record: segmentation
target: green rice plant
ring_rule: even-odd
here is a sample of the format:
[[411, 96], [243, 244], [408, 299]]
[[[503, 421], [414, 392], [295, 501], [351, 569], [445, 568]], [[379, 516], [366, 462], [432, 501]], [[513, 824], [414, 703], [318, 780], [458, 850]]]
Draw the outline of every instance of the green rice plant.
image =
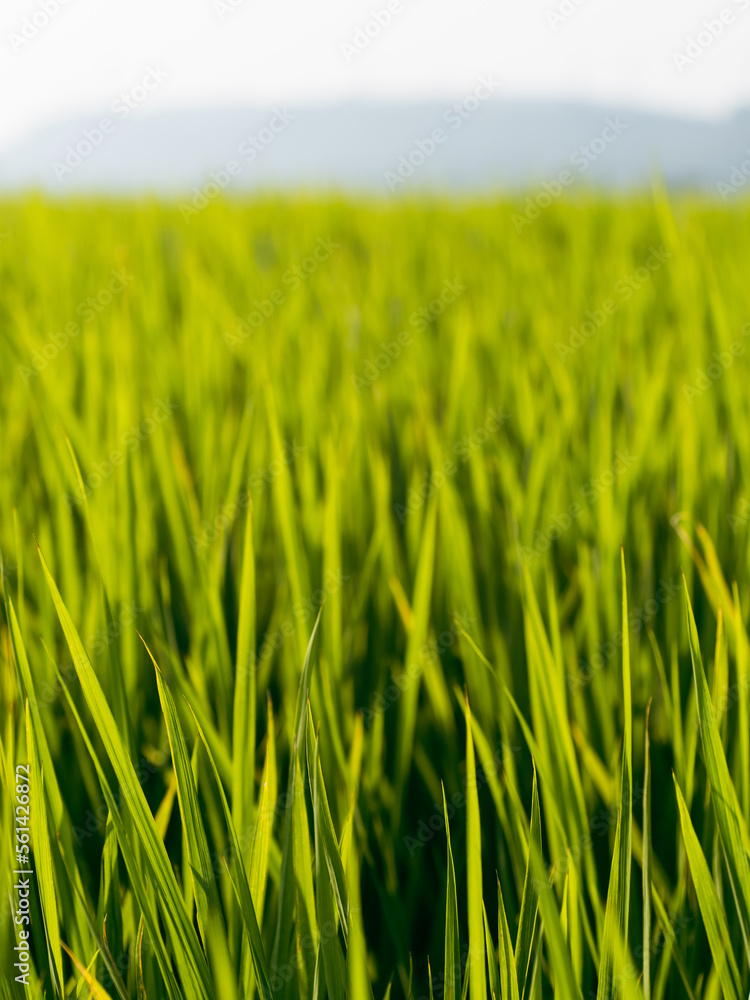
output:
[[0, 324], [0, 543], [4, 613], [0, 628], [0, 996], [277, 1000], [502, 1000], [747, 997], [750, 986], [750, 400], [746, 394], [750, 317], [745, 274], [750, 245], [747, 203], [724, 207], [684, 194], [670, 200], [657, 186], [652, 196], [562, 199], [518, 234], [513, 200], [367, 202], [332, 198], [217, 201], [188, 222], [173, 203], [23, 198], [2, 202]]

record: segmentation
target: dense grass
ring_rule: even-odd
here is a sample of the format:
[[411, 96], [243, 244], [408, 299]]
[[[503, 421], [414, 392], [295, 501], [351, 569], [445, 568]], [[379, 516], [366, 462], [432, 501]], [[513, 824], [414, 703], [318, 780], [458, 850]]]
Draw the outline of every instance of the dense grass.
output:
[[269, 200], [213, 205], [187, 223], [176, 206], [24, 201], [0, 205], [0, 530], [6, 614], [2, 625], [0, 995], [24, 996], [16, 976], [16, 764], [29, 764], [32, 849], [30, 995], [158, 997], [372, 997], [429, 995], [448, 1000], [553, 996], [746, 997], [748, 992], [750, 767], [747, 615], [750, 611], [750, 359], [749, 212], [662, 198], [556, 204], [517, 233], [514, 203], [384, 205]]

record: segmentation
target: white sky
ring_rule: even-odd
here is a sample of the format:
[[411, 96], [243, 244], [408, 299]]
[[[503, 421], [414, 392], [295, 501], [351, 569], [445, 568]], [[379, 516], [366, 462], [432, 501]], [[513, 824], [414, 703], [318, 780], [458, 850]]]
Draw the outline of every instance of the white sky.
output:
[[[750, 103], [750, 0], [476, 0], [390, 0], [400, 8], [364, 51], [348, 61], [340, 48], [387, 0], [231, 0], [237, 7], [222, 14], [217, 8], [230, 0], [65, 0], [2, 0], [0, 12], [0, 146], [7, 145], [51, 121], [103, 112], [119, 94], [137, 84], [151, 65], [167, 70], [170, 79], [150, 95], [139, 115], [171, 108], [285, 102], [291, 106], [356, 98], [404, 100], [426, 97], [458, 98], [472, 91], [480, 74], [492, 73], [502, 83], [496, 94], [510, 98], [574, 99], [708, 117], [721, 116]], [[716, 18], [723, 8], [732, 11], [732, 22], [680, 73], [673, 59], [701, 29], [703, 20]], [[21, 48], [11, 35], [20, 33], [25, 17], [43, 21], [43, 4], [51, 11], [55, 12]], [[566, 6], [572, 11], [554, 30], [547, 13]]]

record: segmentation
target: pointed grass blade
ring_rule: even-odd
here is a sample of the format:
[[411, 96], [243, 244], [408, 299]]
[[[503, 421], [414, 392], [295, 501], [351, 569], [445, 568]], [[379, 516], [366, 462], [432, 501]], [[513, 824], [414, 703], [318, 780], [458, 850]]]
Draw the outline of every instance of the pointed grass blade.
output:
[[750, 960], [750, 868], [743, 838], [742, 819], [739, 812], [736, 794], [730, 775], [704, 670], [696, 625], [687, 589], [687, 583], [683, 577], [689, 640], [700, 729], [711, 792], [711, 799], [719, 830], [736, 907], [738, 912], [747, 954]]
[[455, 870], [451, 844], [449, 821], [444, 787], [443, 790], [443, 799], [445, 826], [447, 841], [447, 858], [445, 931], [444, 1000], [457, 1000], [461, 991], [461, 966], [459, 940], [458, 907], [456, 885]]
[[683, 837], [695, 889], [709, 943], [724, 994], [725, 1000], [742, 1000], [744, 994], [727, 924], [710, 870], [694, 828], [680, 788], [675, 777], [675, 785]]
[[176, 960], [187, 987], [210, 997], [214, 996], [207, 964], [194, 928], [189, 919], [169, 859], [122, 737], [76, 629], [40, 551], [39, 556], [56, 611], [68, 644], [84, 697], [118, 781], [140, 843], [151, 870], [165, 922], [171, 928]]
[[486, 983], [484, 943], [481, 839], [481, 825], [478, 798], [476, 769], [469, 702], [466, 694], [465, 699], [466, 742], [466, 787], [467, 893], [469, 941], [468, 975], [470, 1000], [487, 1000]]

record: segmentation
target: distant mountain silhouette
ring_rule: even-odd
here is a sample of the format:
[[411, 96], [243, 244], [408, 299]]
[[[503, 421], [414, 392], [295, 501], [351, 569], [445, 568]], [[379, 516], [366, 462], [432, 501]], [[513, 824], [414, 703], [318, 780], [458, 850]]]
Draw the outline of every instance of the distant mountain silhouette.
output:
[[0, 189], [40, 188], [55, 194], [93, 190], [118, 193], [152, 192], [183, 196], [211, 181], [211, 173], [230, 194], [254, 189], [331, 190], [388, 194], [426, 190], [464, 193], [537, 187], [566, 170], [573, 176], [569, 184], [614, 188], [648, 187], [654, 166], [660, 169], [669, 186], [717, 191], [718, 182], [727, 182], [734, 167], [750, 158], [750, 110], [743, 110], [725, 121], [707, 122], [616, 108], [581, 105], [499, 101], [491, 98], [455, 108], [449, 101], [415, 104], [361, 104], [275, 109], [231, 108], [153, 113], [138, 108], [123, 119], [110, 112], [109, 127], [95, 117], [51, 125], [0, 153]]

